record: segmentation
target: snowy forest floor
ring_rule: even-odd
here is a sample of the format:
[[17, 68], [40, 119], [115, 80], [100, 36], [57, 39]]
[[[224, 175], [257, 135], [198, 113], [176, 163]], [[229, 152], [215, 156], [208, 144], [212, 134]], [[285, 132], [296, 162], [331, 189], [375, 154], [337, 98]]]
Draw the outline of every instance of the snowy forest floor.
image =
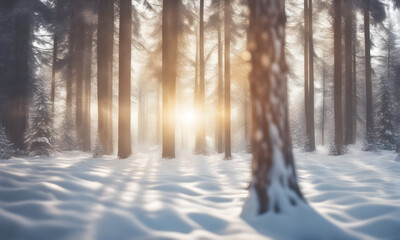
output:
[[[287, 224], [271, 223], [262, 219], [255, 225], [249, 223], [240, 218], [241, 209], [248, 193], [247, 187], [250, 179], [251, 154], [233, 154], [232, 161], [224, 161], [222, 155], [198, 156], [183, 153], [176, 159], [171, 160], [161, 159], [158, 149], [151, 148], [145, 153], [137, 153], [129, 159], [120, 160], [110, 156], [96, 159], [87, 154], [78, 152], [60, 153], [48, 158], [16, 158], [0, 161], [0, 239], [102, 239], [106, 240], [139, 239], [288, 239], [312, 238], [312, 232], [306, 237], [299, 232], [315, 228], [318, 232], [319, 224], [315, 219], [295, 214]], [[355, 149], [343, 156], [337, 157], [327, 155], [326, 150], [321, 149], [315, 153], [306, 153], [295, 151], [296, 164], [299, 182], [306, 199], [313, 209], [339, 229], [355, 239], [400, 239], [400, 163], [393, 152], [364, 153]], [[330, 239], [329, 231], [324, 233], [325, 239]], [[269, 213], [269, 219], [275, 219], [273, 213]], [[310, 228], [303, 228], [304, 224], [308, 224]]]

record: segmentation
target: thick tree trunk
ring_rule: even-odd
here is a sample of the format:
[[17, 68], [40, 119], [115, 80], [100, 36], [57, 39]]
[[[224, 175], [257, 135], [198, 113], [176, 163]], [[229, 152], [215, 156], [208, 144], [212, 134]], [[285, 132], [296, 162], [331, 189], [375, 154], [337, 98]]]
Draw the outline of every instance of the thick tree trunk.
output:
[[250, 187], [250, 196], [244, 207], [242, 216], [246, 218], [272, 211], [279, 214], [287, 204], [296, 205], [304, 201], [297, 182], [288, 126], [286, 77], [287, 69], [284, 52], [285, 44], [285, 27], [286, 19], [283, 0], [264, 1], [260, 0], [249, 0], [250, 17], [248, 43], [248, 47], [252, 57], [251, 59], [252, 69], [250, 73], [250, 88], [252, 99], [252, 109], [253, 129], [252, 134], [253, 142], [252, 179]]
[[231, 113], [230, 88], [231, 90], [230, 81], [231, 74], [230, 63], [230, 38], [231, 30], [230, 32], [231, 24], [231, 0], [225, 0], [225, 21], [224, 19], [225, 27], [225, 62], [224, 60], [225, 66], [225, 109], [224, 113], [225, 123], [225, 159], [231, 159]]
[[343, 155], [343, 127], [342, 120], [343, 122], [342, 113], [342, 41], [342, 25], [341, 21], [342, 17], [341, 13], [342, 7], [342, 0], [333, 0], [334, 14], [334, 76], [334, 117], [335, 121], [334, 154], [339, 155]]
[[197, 125], [198, 129], [195, 133], [199, 136], [196, 136], [195, 151], [196, 154], [204, 154], [205, 152], [206, 143], [205, 114], [205, 69], [204, 46], [204, 0], [200, 0], [200, 24], [199, 28], [200, 34], [199, 32], [200, 40], [199, 52], [200, 62], [200, 71], [199, 94], [199, 103], [198, 108], [199, 114], [197, 117], [198, 121], [199, 121]]
[[27, 5], [30, 5], [29, 1], [23, 0], [18, 0], [15, 4], [22, 9], [16, 13], [14, 27], [14, 35], [16, 40], [14, 42], [14, 60], [13, 75], [9, 87], [6, 106], [6, 112], [5, 116], [6, 120], [6, 131], [7, 135], [16, 148], [22, 150], [26, 149], [24, 138], [27, 125], [29, 106], [30, 72], [29, 65], [32, 24], [32, 15]]
[[352, 46], [353, 42], [353, 13], [352, 8], [353, 10], [352, 4], [353, 5], [352, 1], [347, 1], [344, 8], [345, 30], [345, 95], [346, 100], [345, 105], [345, 129], [344, 144], [348, 145], [354, 143], [353, 140], [354, 132], [353, 126], [354, 126], [353, 122], [354, 118], [353, 116], [355, 113], [353, 107], [354, 106], [353, 101], [354, 100], [353, 95], [353, 88], [354, 84], [353, 75], [353, 52], [352, 54], [353, 48]]
[[223, 60], [222, 25], [222, 21], [223, 21], [221, 17], [222, 13], [221, 14], [222, 8], [222, 4], [220, 1], [218, 4], [219, 17], [218, 28], [218, 83], [217, 90], [218, 94], [217, 105], [217, 119], [216, 144], [217, 152], [219, 153], [223, 153], [224, 149], [223, 139], [224, 117], [223, 84]]
[[371, 47], [370, 30], [370, 2], [371, 1], [367, 0], [364, 7], [364, 26], [365, 48], [365, 68], [366, 74], [365, 78], [366, 84], [366, 144], [365, 149], [371, 151], [374, 138], [373, 108], [372, 83], [371, 76], [371, 58], [370, 51]]
[[309, 36], [308, 40], [309, 42], [309, 81], [308, 88], [309, 86], [308, 94], [309, 92], [308, 107], [308, 117], [307, 121], [309, 122], [308, 135], [308, 151], [315, 151], [315, 132], [314, 109], [314, 57], [313, 34], [313, 19], [312, 0], [309, 0], [308, 8], [309, 20], [308, 22], [309, 26], [308, 32]]
[[131, 147], [131, 47], [132, 25], [132, 5], [131, 0], [120, 0], [120, 23], [119, 46], [119, 99], [118, 132], [118, 158], [126, 158], [130, 156], [132, 152]]
[[113, 50], [113, 23], [114, 5], [113, 1], [105, 0], [99, 0], [98, 15], [97, 44], [97, 58], [98, 78], [97, 82], [98, 86], [98, 133], [100, 141], [104, 154], [110, 154], [113, 152], [112, 131], [111, 111], [112, 109], [112, 64], [113, 58], [112, 54]]
[[175, 113], [176, 91], [177, 63], [177, 29], [178, 21], [177, 23], [178, 6], [179, 2], [176, 0], [163, 0], [162, 33], [162, 68], [163, 106], [163, 130], [162, 128], [163, 136], [163, 141], [162, 158], [175, 158]]

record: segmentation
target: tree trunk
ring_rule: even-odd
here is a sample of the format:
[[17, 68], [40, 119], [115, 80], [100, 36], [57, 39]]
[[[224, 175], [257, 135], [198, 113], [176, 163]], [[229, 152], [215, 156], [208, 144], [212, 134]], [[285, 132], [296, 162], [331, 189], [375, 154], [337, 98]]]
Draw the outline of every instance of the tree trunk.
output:
[[74, 28], [76, 32], [75, 51], [74, 56], [75, 78], [76, 83], [75, 86], [75, 100], [76, 102], [75, 113], [76, 119], [75, 117], [79, 147], [82, 150], [83, 140], [83, 111], [83, 78], [84, 50], [84, 40], [85, 30], [84, 28], [85, 22], [83, 17], [82, 4], [80, 1], [74, 1], [74, 25], [73, 30]]
[[98, 15], [97, 44], [97, 58], [98, 78], [97, 82], [98, 86], [98, 133], [100, 141], [104, 154], [110, 154], [113, 152], [111, 111], [112, 109], [112, 91], [112, 70], [113, 34], [113, 23], [114, 5], [113, 1], [105, 0], [99, 0]]
[[342, 27], [341, 20], [342, 0], [333, 0], [334, 14], [334, 113], [335, 125], [334, 150], [334, 154], [339, 155], [343, 155], [343, 143], [342, 106], [342, 41]]
[[324, 60], [323, 61], [323, 71], [322, 88], [322, 105], [321, 130], [321, 145], [324, 146], [325, 144], [325, 97], [326, 91], [325, 93], [326, 83], [326, 64]]
[[353, 75], [353, 52], [352, 54], [353, 48], [352, 46], [353, 42], [353, 13], [352, 8], [353, 10], [352, 4], [353, 5], [352, 1], [347, 1], [344, 8], [345, 30], [345, 92], [346, 96], [345, 97], [346, 101], [345, 106], [345, 129], [344, 144], [348, 145], [354, 143], [353, 140], [354, 131], [353, 126], [354, 126], [353, 122], [354, 118], [353, 116], [355, 113], [353, 107], [354, 106], [353, 101], [354, 100], [353, 95], [353, 88], [354, 84]]
[[[92, 60], [93, 38], [93, 22], [85, 22], [84, 45], [83, 81], [83, 114], [82, 140], [82, 150], [88, 152], [91, 150], [91, 86]], [[85, 7], [89, 12], [93, 12], [93, 1], [89, 1]]]
[[315, 151], [315, 140], [314, 107], [314, 57], [313, 34], [313, 19], [312, 0], [309, 0], [308, 8], [309, 20], [308, 22], [309, 26], [308, 32], [309, 36], [308, 40], [309, 42], [309, 85], [308, 83], [309, 88], [308, 92], [309, 94], [308, 105], [308, 119], [309, 123], [308, 136], [308, 150], [311, 151]]
[[371, 77], [371, 58], [370, 51], [371, 47], [370, 30], [370, 2], [371, 1], [367, 0], [364, 6], [364, 26], [365, 48], [365, 65], [366, 77], [365, 75], [366, 83], [366, 144], [365, 149], [371, 151], [374, 138], [373, 110], [372, 82]]
[[308, 3], [309, 5], [309, 0], [304, 0], [304, 100], [305, 114], [306, 136], [305, 150], [309, 150], [309, 131], [310, 127], [309, 114], [309, 52], [310, 54], [309, 47], [309, 16], [309, 10]]
[[222, 154], [224, 150], [223, 139], [224, 117], [223, 85], [223, 56], [222, 33], [222, 20], [221, 18], [222, 4], [220, 1], [218, 4], [219, 19], [218, 24], [218, 83], [217, 90], [218, 94], [217, 105], [217, 130], [216, 143], [217, 152]]
[[131, 0], [120, 0], [120, 24], [119, 47], [119, 99], [118, 132], [118, 158], [126, 158], [130, 156], [132, 152], [131, 147], [131, 47], [132, 25], [132, 5]]
[[27, 125], [29, 106], [29, 99], [30, 79], [29, 66], [31, 38], [32, 24], [32, 15], [27, 4], [30, 4], [29, 1], [23, 0], [18, 0], [15, 4], [23, 9], [19, 10], [15, 16], [14, 29], [15, 38], [14, 45], [14, 63], [12, 80], [9, 85], [6, 107], [6, 112], [5, 116], [6, 120], [6, 131], [7, 135], [16, 148], [22, 150], [26, 150], [25, 139], [24, 137]]
[[162, 158], [175, 158], [175, 113], [176, 91], [177, 63], [177, 44], [178, 6], [179, 2], [176, 0], [163, 0], [162, 33], [162, 82], [163, 92], [162, 96], [163, 100], [163, 115], [162, 113], [163, 121], [163, 143]]
[[206, 138], [205, 119], [205, 70], [204, 47], [204, 0], [200, 0], [200, 24], [199, 28], [200, 44], [199, 48], [200, 60], [200, 71], [199, 94], [199, 113], [200, 113], [197, 117], [199, 124], [197, 124], [198, 129], [196, 139], [195, 150], [196, 154], [205, 154], [206, 141], [205, 136]]
[[286, 202], [294, 206], [304, 201], [302, 194], [297, 183], [288, 125], [286, 80], [287, 68], [285, 60], [285, 27], [286, 19], [283, 0], [264, 1], [260, 0], [249, 0], [250, 17], [248, 36], [248, 47], [252, 57], [251, 59], [252, 69], [250, 73], [250, 87], [252, 102], [252, 113], [253, 127], [252, 136], [253, 140], [252, 179], [250, 186], [250, 195], [245, 204], [242, 215], [244, 217], [251, 217], [272, 211], [279, 213], [285, 210]]
[[225, 0], [225, 22], [224, 20], [225, 26], [225, 65], [225, 109], [224, 113], [225, 123], [225, 159], [231, 159], [231, 116], [230, 87], [231, 89], [230, 82], [231, 73], [230, 64], [230, 36], [231, 30], [230, 32], [231, 22], [231, 0]]
[[[57, 29], [55, 29], [53, 40], [53, 48], [52, 67], [52, 72], [51, 91], [51, 96], [52, 112], [54, 115], [55, 107], [55, 87], [57, 67], [58, 55], [57, 57], [58, 51], [58, 36]], [[57, 9], [58, 3], [55, 4], [57, 4], [56, 7]]]
[[352, 118], [353, 129], [352, 144], [355, 144], [356, 140], [357, 132], [357, 85], [357, 70], [356, 65], [357, 67], [356, 54], [356, 47], [357, 33], [356, 35], [357, 29], [357, 24], [355, 19], [353, 17], [353, 24], [352, 22], [353, 28], [353, 32], [352, 30], [353, 36], [352, 52], [353, 54], [353, 62], [352, 66], [353, 68], [352, 85], [353, 83], [352, 91], [353, 91], [352, 95], [353, 101], [352, 99], [353, 108], [352, 106], [353, 111]]

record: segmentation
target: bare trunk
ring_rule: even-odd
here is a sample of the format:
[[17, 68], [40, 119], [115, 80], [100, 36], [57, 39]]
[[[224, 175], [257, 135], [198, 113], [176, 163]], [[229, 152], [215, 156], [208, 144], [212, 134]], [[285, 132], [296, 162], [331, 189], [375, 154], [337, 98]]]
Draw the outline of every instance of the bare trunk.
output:
[[354, 117], [353, 116], [355, 113], [353, 109], [354, 104], [353, 103], [354, 98], [353, 97], [353, 88], [354, 84], [353, 75], [353, 58], [352, 54], [353, 46], [352, 48], [353, 40], [353, 26], [352, 13], [353, 15], [352, 6], [352, 1], [348, 1], [344, 9], [345, 27], [345, 92], [346, 96], [345, 97], [346, 101], [345, 106], [345, 133], [344, 144], [348, 145], [353, 143], [353, 137], [354, 133], [353, 124]]
[[308, 133], [308, 150], [310, 151], [314, 151], [315, 149], [315, 140], [314, 107], [314, 57], [313, 34], [313, 19], [312, 0], [309, 0], [308, 8], [309, 20], [308, 22], [309, 26], [308, 32], [309, 36], [308, 41], [309, 39], [309, 87], [308, 94], [309, 92], [308, 107], [308, 120], [309, 124]]
[[230, 79], [231, 72], [230, 65], [230, 38], [231, 16], [231, 0], [225, 0], [225, 57], [225, 109], [224, 113], [225, 123], [225, 159], [231, 159], [231, 113], [230, 90], [231, 86]]
[[119, 87], [118, 128], [118, 158], [126, 158], [130, 156], [132, 152], [131, 141], [131, 47], [132, 25], [132, 5], [131, 0], [120, 0], [120, 23], [119, 46]]
[[221, 19], [222, 4], [220, 1], [218, 4], [219, 11], [218, 42], [218, 85], [217, 89], [218, 93], [217, 106], [217, 129], [216, 144], [217, 152], [219, 153], [223, 153], [224, 149], [223, 139], [224, 117], [223, 84], [223, 59], [222, 26], [222, 17]]
[[162, 63], [163, 103], [163, 145], [162, 158], [175, 158], [175, 114], [176, 92], [177, 61], [177, 22], [178, 6], [179, 2], [176, 0], [163, 0], [162, 33]]
[[97, 41], [97, 58], [98, 80], [97, 82], [98, 86], [98, 133], [100, 141], [104, 154], [109, 154], [113, 153], [111, 112], [112, 108], [112, 70], [113, 34], [113, 16], [114, 12], [113, 7], [113, 1], [105, 0], [100, 0], [99, 3]]
[[368, 0], [364, 8], [364, 26], [365, 48], [365, 63], [366, 77], [365, 75], [366, 83], [366, 146], [365, 150], [371, 150], [373, 142], [374, 136], [373, 110], [372, 90], [371, 69], [371, 58], [370, 51], [371, 47], [370, 30], [370, 4], [369, 0]]
[[342, 108], [342, 41], [342, 27], [341, 20], [342, 16], [341, 14], [342, 4], [342, 0], [333, 0], [334, 14], [334, 68], [334, 112], [335, 126], [334, 149], [334, 154], [339, 155], [343, 155], [343, 141]]
[[200, 24], [199, 28], [200, 44], [199, 48], [200, 60], [200, 71], [199, 94], [199, 115], [197, 116], [199, 123], [197, 126], [199, 129], [195, 133], [199, 135], [196, 137], [195, 152], [198, 154], [205, 154], [206, 141], [205, 136], [206, 138], [205, 119], [205, 69], [204, 46], [204, 0], [200, 0]]

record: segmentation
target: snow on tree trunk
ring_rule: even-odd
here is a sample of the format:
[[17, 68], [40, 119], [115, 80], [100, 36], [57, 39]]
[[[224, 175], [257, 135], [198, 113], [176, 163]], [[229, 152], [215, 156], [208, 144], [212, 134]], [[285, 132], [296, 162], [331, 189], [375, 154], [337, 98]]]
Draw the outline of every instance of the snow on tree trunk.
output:
[[284, 53], [285, 39], [285, 26], [286, 20], [284, 0], [249, 0], [250, 18], [248, 37], [248, 48], [252, 57], [251, 61], [252, 69], [250, 76], [250, 85], [252, 101], [252, 109], [253, 129], [252, 133], [253, 143], [252, 177], [249, 197], [244, 205], [242, 217], [246, 218], [271, 211], [278, 213], [284, 211], [290, 205], [295, 206], [304, 200], [297, 183], [288, 125], [286, 76], [287, 70]]

